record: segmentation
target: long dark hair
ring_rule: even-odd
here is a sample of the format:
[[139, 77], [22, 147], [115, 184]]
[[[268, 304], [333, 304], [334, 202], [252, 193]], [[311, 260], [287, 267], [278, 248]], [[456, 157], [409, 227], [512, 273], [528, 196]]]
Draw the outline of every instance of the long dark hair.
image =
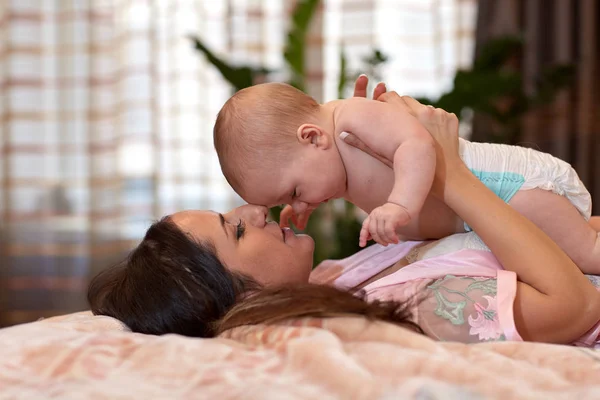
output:
[[233, 306], [240, 295], [256, 287], [255, 282], [244, 276], [230, 272], [221, 262], [217, 256], [214, 246], [209, 242], [199, 242], [194, 240], [178, 228], [169, 218], [165, 217], [151, 226], [141, 242], [124, 261], [101, 272], [91, 281], [88, 292], [88, 300], [94, 314], [107, 315], [118, 319], [125, 323], [132, 331], [150, 334], [176, 333], [188, 336], [203, 337], [211, 337], [215, 335], [215, 323]]
[[271, 288], [264, 288], [251, 294], [242, 301], [238, 302], [217, 324], [216, 329], [218, 333], [243, 325], [264, 324], [277, 324], [291, 319], [307, 317], [327, 318], [343, 316], [363, 316], [372, 321], [376, 320], [396, 324], [423, 334], [422, 329], [411, 319], [410, 304], [418, 304], [418, 298], [413, 298], [403, 303], [392, 301], [366, 301], [364, 292], [359, 291], [355, 293], [341, 290], [331, 286], [312, 284], [298, 284]]
[[421, 332], [420, 328], [412, 321], [408, 303], [388, 302], [367, 302], [362, 294], [343, 291], [329, 286], [309, 284], [265, 288], [249, 277], [229, 271], [220, 260], [214, 246], [209, 242], [198, 242], [179, 229], [167, 216], [151, 226], [142, 241], [124, 261], [103, 271], [91, 281], [88, 292], [88, 300], [94, 314], [111, 316], [124, 322], [132, 331], [157, 335], [171, 333], [199, 337], [213, 337], [226, 330], [237, 326], [262, 323], [273, 324], [298, 317], [331, 317], [343, 315], [361, 315], [370, 319], [390, 322]]

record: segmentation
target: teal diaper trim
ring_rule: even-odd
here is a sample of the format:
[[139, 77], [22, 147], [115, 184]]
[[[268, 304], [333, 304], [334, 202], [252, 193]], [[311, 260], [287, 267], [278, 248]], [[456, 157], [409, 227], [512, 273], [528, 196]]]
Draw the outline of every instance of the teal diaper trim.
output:
[[[525, 181], [525, 178], [520, 174], [508, 172], [496, 172], [480, 171], [471, 169], [471, 172], [483, 183], [499, 197], [504, 201], [508, 203], [512, 198], [521, 188]], [[464, 227], [467, 232], [472, 230], [465, 222]]]

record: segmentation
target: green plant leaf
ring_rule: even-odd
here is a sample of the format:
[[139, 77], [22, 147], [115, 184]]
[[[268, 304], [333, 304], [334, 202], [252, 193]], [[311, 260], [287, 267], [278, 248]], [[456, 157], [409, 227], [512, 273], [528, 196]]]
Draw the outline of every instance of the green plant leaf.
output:
[[340, 51], [340, 68], [338, 85], [337, 92], [338, 99], [344, 98], [344, 91], [348, 83], [347, 59], [345, 53], [343, 46]]
[[558, 91], [571, 85], [574, 81], [576, 70], [575, 66], [572, 64], [561, 64], [544, 69], [536, 86], [536, 95], [530, 99], [532, 106], [540, 106], [550, 103], [555, 97]]
[[476, 71], [481, 70], [494, 70], [503, 65], [513, 56], [518, 55], [523, 46], [523, 40], [520, 36], [506, 35], [490, 40], [482, 46], [480, 53], [475, 61], [472, 69]]
[[432, 105], [454, 113], [460, 117], [463, 110], [469, 108], [478, 113], [486, 115], [492, 118], [498, 126], [498, 131], [487, 134], [485, 141], [515, 144], [519, 139], [520, 133], [520, 119], [532, 109], [551, 102], [559, 91], [572, 83], [574, 74], [574, 65], [556, 65], [546, 69], [541, 75], [536, 85], [536, 89], [533, 95], [526, 94], [523, 87], [523, 77], [522, 72], [511, 66], [511, 59], [520, 57], [523, 47], [523, 39], [519, 36], [505, 36], [490, 40], [482, 48], [471, 70], [457, 71], [452, 90], [441, 95], [437, 100], [427, 99], [417, 99], [423, 103]]
[[376, 67], [388, 61], [388, 56], [384, 54], [381, 50], [377, 49], [374, 49], [372, 54], [362, 58], [363, 62], [368, 65], [374, 67]]
[[257, 77], [262, 75], [266, 75], [272, 71], [262, 67], [256, 68], [248, 66], [241, 66], [237, 67], [229, 64], [214, 54], [211, 50], [207, 48], [199, 38], [194, 36], [190, 36], [196, 50], [203, 54], [207, 60], [209, 62], [221, 73], [222, 77], [232, 85], [235, 89], [237, 91], [253, 85]]
[[306, 38], [310, 23], [314, 15], [318, 8], [320, 0], [300, 0], [297, 4], [291, 18], [291, 25], [287, 37], [287, 41], [284, 50], [284, 58], [292, 74], [292, 77], [289, 83], [300, 90], [305, 90], [305, 56]]

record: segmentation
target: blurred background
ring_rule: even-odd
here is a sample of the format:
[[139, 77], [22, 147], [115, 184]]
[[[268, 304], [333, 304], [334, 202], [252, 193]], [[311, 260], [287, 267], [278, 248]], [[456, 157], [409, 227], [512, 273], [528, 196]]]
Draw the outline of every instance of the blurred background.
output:
[[[521, 144], [549, 152], [573, 164], [595, 198], [600, 198], [599, 118], [600, 114], [600, 4], [593, 0], [83, 0], [1, 0], [0, 11], [0, 326], [32, 321], [42, 317], [86, 309], [85, 291], [90, 277], [125, 255], [140, 239], [151, 222], [162, 215], [189, 208], [225, 211], [242, 203], [223, 179], [212, 143], [212, 127], [218, 110], [235, 90], [264, 81], [287, 81], [323, 101], [352, 95], [352, 83], [359, 73], [369, 74], [373, 84], [384, 80], [388, 88], [457, 113], [461, 119], [461, 135], [472, 140]], [[321, 207], [307, 230], [318, 240], [315, 261], [346, 256], [356, 251], [361, 213], [342, 200]]]

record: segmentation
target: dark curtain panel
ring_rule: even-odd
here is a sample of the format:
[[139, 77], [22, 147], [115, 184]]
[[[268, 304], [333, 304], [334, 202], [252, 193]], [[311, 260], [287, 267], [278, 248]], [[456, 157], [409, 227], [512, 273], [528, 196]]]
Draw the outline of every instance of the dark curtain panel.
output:
[[[517, 143], [550, 153], [565, 160], [573, 165], [597, 202], [600, 197], [600, 140], [600, 2], [595, 0], [479, 0], [479, 6], [476, 37], [476, 55], [490, 38], [506, 35], [523, 35], [524, 49], [519, 59], [511, 61], [510, 68], [518, 68], [522, 73], [525, 92], [532, 91], [544, 68], [554, 64], [572, 63], [575, 67], [575, 78], [571, 87], [560, 92], [552, 104], [528, 113], [521, 121], [521, 134]], [[488, 118], [478, 115], [474, 118], [473, 141], [488, 141], [497, 127]], [[595, 204], [594, 215], [600, 212], [599, 202]]]

